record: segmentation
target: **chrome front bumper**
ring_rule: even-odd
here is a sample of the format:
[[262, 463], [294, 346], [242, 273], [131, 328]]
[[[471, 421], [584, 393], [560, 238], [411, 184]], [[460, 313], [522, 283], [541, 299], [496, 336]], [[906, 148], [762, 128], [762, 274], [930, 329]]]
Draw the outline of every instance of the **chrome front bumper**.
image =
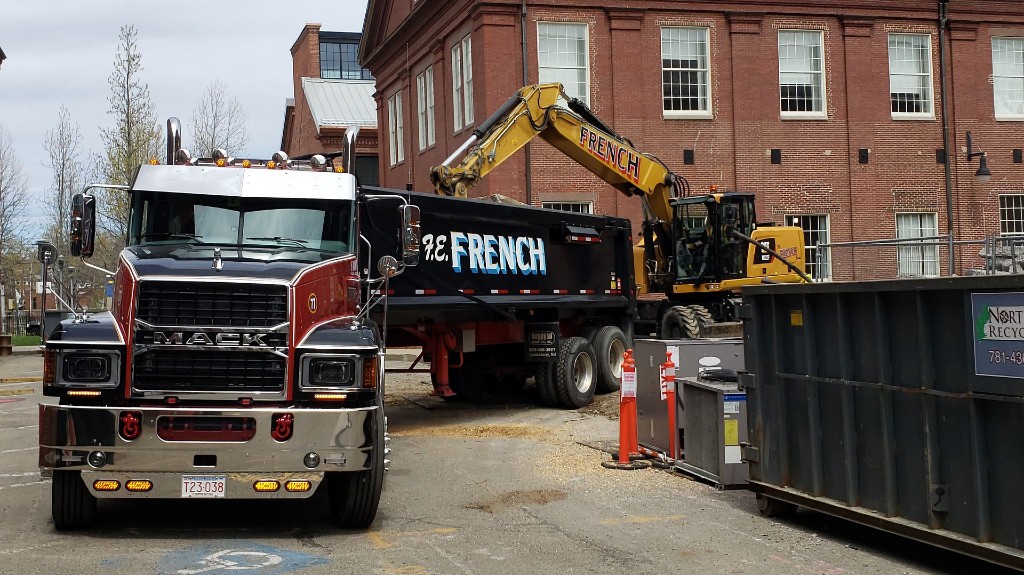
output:
[[[176, 498], [181, 496], [181, 478], [186, 475], [224, 476], [227, 484], [226, 498], [299, 498], [311, 496], [327, 471], [362, 471], [370, 467], [374, 435], [371, 426], [377, 408], [343, 409], [295, 409], [273, 408], [236, 409], [152, 408], [112, 408], [39, 404], [39, 465], [44, 475], [59, 470], [80, 470], [90, 490], [98, 497], [127, 497]], [[224, 417], [253, 418], [256, 424], [255, 436], [246, 441], [166, 441], [157, 435], [157, 420], [163, 416], [184, 417]], [[129, 479], [153, 481], [153, 489], [147, 492], [98, 492], [93, 489], [93, 480], [119, 480], [123, 486]], [[264, 480], [305, 480], [313, 482], [312, 488], [305, 492], [255, 492], [252, 483]], [[125, 411], [142, 412], [141, 433], [137, 439], [126, 441], [118, 433], [119, 415]], [[287, 412], [294, 416], [293, 433], [288, 440], [280, 442], [271, 437], [272, 415]], [[97, 468], [88, 464], [88, 455], [96, 450], [105, 454], [105, 464]], [[311, 451], [319, 455], [320, 463], [310, 470], [304, 463], [304, 456]]]

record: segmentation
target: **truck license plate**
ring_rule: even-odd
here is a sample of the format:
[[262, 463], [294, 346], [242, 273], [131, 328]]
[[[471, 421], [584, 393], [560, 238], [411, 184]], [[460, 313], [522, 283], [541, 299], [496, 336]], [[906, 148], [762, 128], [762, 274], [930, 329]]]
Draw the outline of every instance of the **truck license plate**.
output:
[[181, 498], [214, 497], [225, 497], [226, 485], [226, 481], [225, 476], [209, 476], [187, 475], [182, 477], [182, 485]]

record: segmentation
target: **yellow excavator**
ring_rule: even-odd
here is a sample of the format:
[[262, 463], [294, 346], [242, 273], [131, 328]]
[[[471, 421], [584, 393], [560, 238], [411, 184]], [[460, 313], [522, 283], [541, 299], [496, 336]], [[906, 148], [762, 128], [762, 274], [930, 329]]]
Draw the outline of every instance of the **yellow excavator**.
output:
[[638, 334], [646, 323], [663, 338], [699, 337], [702, 326], [736, 319], [740, 288], [746, 284], [811, 282], [804, 272], [804, 237], [801, 228], [756, 224], [754, 194], [731, 192], [690, 195], [686, 180], [670, 171], [660, 159], [643, 152], [598, 119], [583, 102], [567, 95], [560, 83], [547, 83], [522, 87], [478, 128], [444, 163], [431, 169], [431, 179], [437, 194], [467, 198], [468, 189], [537, 136], [628, 196], [640, 196], [644, 212], [642, 239], [633, 250], [639, 317]]

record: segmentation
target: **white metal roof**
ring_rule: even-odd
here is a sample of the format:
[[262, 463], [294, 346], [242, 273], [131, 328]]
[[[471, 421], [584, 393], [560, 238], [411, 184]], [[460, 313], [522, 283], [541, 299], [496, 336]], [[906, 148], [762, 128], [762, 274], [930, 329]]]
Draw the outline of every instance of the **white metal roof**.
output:
[[359, 80], [327, 79], [302, 77], [302, 89], [318, 129], [325, 127], [355, 126], [362, 127], [377, 127], [377, 114], [374, 98], [375, 84], [374, 80]]
[[272, 198], [276, 197], [310, 199], [335, 199], [352, 200], [355, 196], [355, 179], [351, 174], [341, 173], [255, 168], [221, 167], [209, 166], [153, 165], [145, 164], [140, 167], [131, 189], [135, 191], [151, 191], [224, 196]]

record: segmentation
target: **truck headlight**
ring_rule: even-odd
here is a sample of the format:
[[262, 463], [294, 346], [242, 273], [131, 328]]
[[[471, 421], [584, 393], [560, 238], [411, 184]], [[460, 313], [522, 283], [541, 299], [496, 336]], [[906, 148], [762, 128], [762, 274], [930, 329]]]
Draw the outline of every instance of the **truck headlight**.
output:
[[68, 387], [115, 387], [118, 381], [117, 374], [120, 367], [120, 355], [117, 351], [94, 350], [81, 350], [65, 349], [57, 353], [57, 364], [56, 385]]
[[354, 355], [336, 355], [325, 353], [306, 353], [301, 356], [299, 376], [300, 388], [311, 391], [326, 390], [333, 390], [365, 387], [364, 378], [364, 372], [367, 365], [373, 363], [373, 358]]
[[68, 382], [75, 383], [101, 383], [110, 381], [112, 374], [110, 357], [102, 354], [76, 354], [66, 354], [63, 363], [63, 379]]
[[352, 380], [353, 364], [352, 360], [314, 359], [310, 363], [310, 383], [314, 386], [344, 386], [350, 384]]

